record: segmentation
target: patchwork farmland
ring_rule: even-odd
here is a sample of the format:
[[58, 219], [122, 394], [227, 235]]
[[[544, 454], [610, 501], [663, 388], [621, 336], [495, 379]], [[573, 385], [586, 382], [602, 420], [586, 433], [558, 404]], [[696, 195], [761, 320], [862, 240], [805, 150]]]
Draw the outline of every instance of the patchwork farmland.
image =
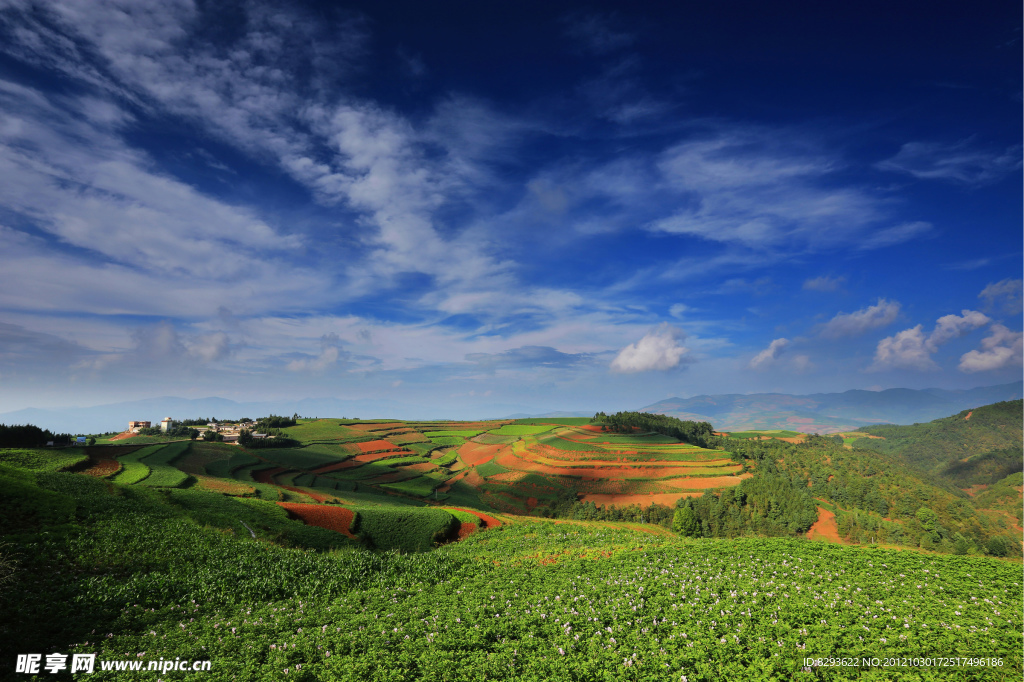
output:
[[[949, 475], [970, 491], [959, 495], [894, 475], [903, 465], [878, 446], [891, 436], [794, 436], [785, 432], [714, 433], [707, 423], [651, 423], [657, 432], [628, 424], [656, 417], [621, 412], [600, 423], [579, 420], [464, 422], [305, 420], [252, 448], [216, 442], [121, 443], [82, 448], [0, 450], [0, 515], [7, 543], [0, 547], [0, 579], [14, 571], [13, 600], [0, 600], [0, 630], [13, 650], [97, 654], [121, 660], [141, 652], [214, 661], [210, 679], [376, 679], [374, 671], [389, 670], [389, 679], [603, 679], [611, 669], [631, 679], [751, 679], [834, 679], [805, 665], [806, 652], [825, 650], [859, 656], [919, 656], [962, 647], [991, 664], [952, 679], [1021, 679], [1020, 545], [1007, 531], [1021, 528], [1006, 504], [1020, 498], [1021, 474], [1008, 449], [961, 461]], [[970, 422], [928, 425], [933, 437], [994, 421], [998, 428], [972, 434], [975, 442], [1019, 443], [1019, 405], [976, 409]], [[861, 679], [893, 679], [889, 671], [856, 671]], [[919, 489], [933, 507], [904, 502]], [[32, 617], [48, 608], [52, 619]]]
[[[359, 498], [370, 494], [385, 495], [390, 501], [426, 504], [455, 504], [512, 513], [525, 513], [565, 495], [602, 500], [602, 504], [669, 504], [688, 495], [735, 486], [752, 474], [725, 451], [700, 448], [657, 433], [616, 434], [593, 425], [559, 421], [421, 422], [382, 421], [353, 423], [334, 419], [304, 420], [286, 432], [303, 447], [257, 450], [248, 458], [237, 456], [238, 448], [219, 446], [224, 458], [234, 458], [232, 467], [206, 453], [204, 471], [190, 470], [191, 475], [227, 475], [244, 485], [260, 484], [276, 488], [280, 501], [331, 500], [341, 504], [357, 503]], [[194, 468], [200, 460], [192, 455], [187, 461]]]

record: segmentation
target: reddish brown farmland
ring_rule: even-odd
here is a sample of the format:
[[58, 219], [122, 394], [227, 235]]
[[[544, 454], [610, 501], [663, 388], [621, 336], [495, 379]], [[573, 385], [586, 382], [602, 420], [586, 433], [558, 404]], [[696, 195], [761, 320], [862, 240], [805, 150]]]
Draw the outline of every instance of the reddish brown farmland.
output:
[[355, 514], [349, 509], [341, 506], [317, 504], [289, 503], [279, 502], [278, 504], [287, 510], [289, 514], [309, 525], [314, 525], [344, 534], [351, 539], [356, 537], [349, 531]]

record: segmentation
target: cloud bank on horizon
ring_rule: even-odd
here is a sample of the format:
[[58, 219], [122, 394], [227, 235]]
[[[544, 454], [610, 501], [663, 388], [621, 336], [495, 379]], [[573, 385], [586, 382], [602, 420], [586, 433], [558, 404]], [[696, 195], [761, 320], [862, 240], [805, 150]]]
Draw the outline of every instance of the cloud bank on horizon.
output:
[[244, 2], [227, 6], [150, 0], [2, 1], [0, 15], [0, 410], [109, 402], [162, 395], [285, 398], [333, 396], [487, 412], [490, 405], [534, 405], [537, 411], [624, 409], [672, 396], [770, 391], [802, 393], [894, 386], [959, 388], [1018, 380], [1022, 365], [1021, 177], [1019, 9], [978, 13], [965, 8], [934, 9], [927, 23], [911, 9], [889, 8], [872, 21], [850, 21], [857, 8], [751, 8], [743, 18], [718, 7], [516, 5], [512, 7], [410, 4], [393, 13], [374, 3]]

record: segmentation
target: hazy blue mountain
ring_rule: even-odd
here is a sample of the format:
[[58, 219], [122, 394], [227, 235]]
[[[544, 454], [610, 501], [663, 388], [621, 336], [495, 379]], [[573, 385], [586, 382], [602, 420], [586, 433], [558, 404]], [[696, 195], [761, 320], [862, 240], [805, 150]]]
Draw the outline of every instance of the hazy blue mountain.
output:
[[878, 423], [909, 424], [926, 422], [979, 406], [1023, 397], [1024, 382], [962, 390], [930, 389], [891, 389], [880, 391], [851, 390], [841, 393], [826, 393], [806, 395], [771, 394], [751, 394], [703, 395], [690, 398], [669, 398], [645, 407], [641, 411], [664, 414], [686, 420], [708, 421], [720, 430], [769, 429], [786, 429], [804, 432], [832, 433]]
[[[929, 421], [980, 405], [1023, 397], [1024, 382], [964, 390], [922, 389], [892, 389], [879, 392], [856, 390], [840, 393], [807, 395], [769, 394], [704, 395], [685, 399], [672, 397], [640, 409], [686, 419], [711, 422], [716, 428], [726, 430], [782, 428], [806, 432], [831, 433], [877, 423], [909, 424]], [[89, 407], [52, 409], [29, 408], [0, 414], [0, 424], [33, 424], [57, 432], [84, 433], [121, 432], [133, 420], [161, 421], [165, 416], [177, 419], [215, 417], [223, 420], [244, 417], [256, 418], [270, 414], [334, 417], [421, 419], [467, 419], [494, 418], [589, 417], [594, 411], [563, 411], [531, 412], [529, 406], [510, 404], [483, 404], [453, 415], [450, 409], [420, 407], [390, 400], [349, 400], [334, 398], [311, 398], [288, 401], [241, 402], [215, 397], [196, 399], [163, 397]]]

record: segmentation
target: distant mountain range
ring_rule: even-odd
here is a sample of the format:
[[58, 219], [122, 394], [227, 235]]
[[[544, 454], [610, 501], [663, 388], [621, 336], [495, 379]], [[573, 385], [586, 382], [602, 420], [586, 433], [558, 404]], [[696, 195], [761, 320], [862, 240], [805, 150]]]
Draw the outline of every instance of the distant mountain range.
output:
[[726, 431], [773, 429], [785, 429], [808, 433], [835, 433], [877, 423], [908, 424], [926, 422], [980, 406], [1024, 397], [1024, 381], [1014, 383], [963, 390], [927, 389], [891, 389], [880, 391], [852, 390], [841, 393], [827, 393], [807, 395], [769, 394], [749, 394], [703, 395], [685, 399], [671, 398], [643, 407], [641, 411], [663, 414], [685, 420], [709, 421], [716, 429]]
[[[709, 421], [719, 430], [784, 429], [805, 432], [832, 433], [878, 423], [911, 424], [948, 416], [962, 410], [996, 402], [1021, 398], [1024, 391], [1024, 381], [1010, 384], [957, 391], [938, 389], [892, 389], [878, 392], [855, 390], [839, 393], [798, 396], [785, 394], [711, 395], [663, 400], [640, 409], [690, 420]], [[255, 418], [271, 414], [334, 417], [429, 419], [477, 419], [485, 417], [523, 418], [590, 417], [594, 412], [567, 411], [528, 413], [523, 405], [482, 405], [472, 414], [453, 414], [451, 409], [417, 407], [392, 400], [350, 400], [331, 398], [314, 398], [257, 402], [240, 402], [216, 397], [197, 399], [163, 397], [89, 407], [53, 409], [28, 408], [0, 414], [0, 424], [33, 424], [55, 432], [82, 433], [99, 433], [125, 430], [129, 421], [215, 417], [224, 420], [245, 417]]]

